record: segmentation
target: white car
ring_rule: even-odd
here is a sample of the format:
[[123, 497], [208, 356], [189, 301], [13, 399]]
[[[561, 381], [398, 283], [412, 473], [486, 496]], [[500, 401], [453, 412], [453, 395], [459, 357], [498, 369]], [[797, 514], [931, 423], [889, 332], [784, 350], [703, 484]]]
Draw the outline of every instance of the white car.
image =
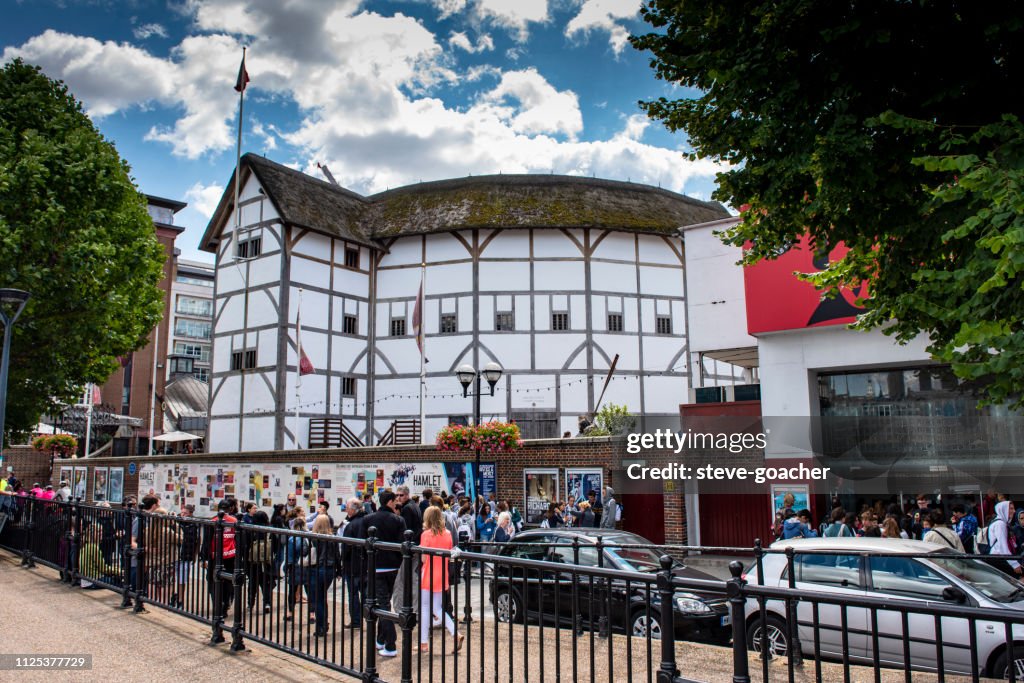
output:
[[[955, 605], [1012, 610], [1020, 615], [1012, 630], [1017, 680], [1024, 680], [1024, 585], [980, 560], [967, 559], [946, 547], [920, 541], [877, 538], [816, 538], [779, 541], [770, 548], [835, 552], [827, 554], [795, 554], [794, 567], [796, 591], [810, 591], [855, 597], [877, 597], [912, 608], [916, 605]], [[846, 607], [847, 650], [851, 662], [872, 664], [874, 652], [872, 633], [877, 629], [879, 665], [905, 669], [903, 619], [899, 611], [878, 609], [876, 625], [868, 608]], [[978, 674], [998, 678], [1007, 678], [1006, 630], [1002, 622], [978, 620], [975, 624]], [[942, 656], [944, 673], [972, 674], [969, 622], [966, 618], [941, 617]], [[936, 620], [932, 614], [908, 614], [910, 669], [937, 671]], [[818, 603], [818, 640], [822, 657], [843, 658], [843, 629], [839, 605]], [[769, 653], [783, 656], [789, 651], [785, 603], [779, 600], [766, 601]], [[786, 555], [772, 553], [763, 557], [764, 582], [759, 581], [756, 563], [746, 575], [747, 584], [789, 587]], [[797, 603], [798, 634], [802, 654], [814, 655], [813, 604], [805, 599]], [[762, 650], [761, 621], [757, 599], [748, 598], [746, 605], [747, 642], [752, 649]], [[889, 557], [885, 554], [916, 553], [926, 557]], [[864, 551], [878, 555], [863, 556]]]

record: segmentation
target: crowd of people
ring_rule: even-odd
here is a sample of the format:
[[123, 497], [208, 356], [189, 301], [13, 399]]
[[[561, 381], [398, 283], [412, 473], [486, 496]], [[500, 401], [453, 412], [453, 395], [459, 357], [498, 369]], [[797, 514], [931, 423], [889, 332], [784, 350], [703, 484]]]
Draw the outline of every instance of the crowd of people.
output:
[[621, 517], [621, 507], [615, 497], [614, 490], [609, 486], [604, 486], [603, 504], [598, 504], [597, 491], [592, 489], [587, 492], [586, 499], [577, 501], [559, 501], [551, 502], [540, 523], [541, 528], [591, 528], [614, 529], [616, 523]]
[[779, 539], [826, 537], [861, 537], [914, 539], [945, 546], [961, 552], [991, 555], [1022, 556], [1022, 561], [995, 557], [985, 560], [1010, 575], [1020, 578], [1024, 569], [1024, 509], [1016, 510], [1014, 503], [1001, 494], [992, 494], [988, 500], [991, 511], [984, 520], [979, 520], [981, 507], [968, 502], [949, 506], [949, 515], [927, 494], [918, 495], [913, 506], [906, 510], [897, 503], [884, 504], [880, 499], [872, 505], [862, 504], [860, 512], [847, 511], [836, 500], [830, 513], [823, 518], [817, 528], [813, 524], [811, 511], [807, 509], [794, 510], [795, 497], [788, 493], [783, 500], [783, 508], [777, 513], [772, 535]]

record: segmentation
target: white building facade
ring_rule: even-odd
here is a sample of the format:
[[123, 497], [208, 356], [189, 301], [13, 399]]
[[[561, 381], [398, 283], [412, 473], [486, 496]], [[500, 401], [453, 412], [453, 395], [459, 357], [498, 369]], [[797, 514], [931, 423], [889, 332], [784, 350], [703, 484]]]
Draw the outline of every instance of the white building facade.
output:
[[[201, 245], [216, 255], [208, 449], [211, 453], [307, 447], [309, 419], [338, 418], [365, 443], [374, 444], [395, 419], [419, 419], [420, 355], [414, 333], [414, 309], [422, 278], [424, 285], [425, 382], [424, 435], [429, 442], [444, 425], [471, 419], [472, 400], [464, 397], [454, 369], [465, 363], [479, 369], [492, 360], [505, 370], [492, 396], [482, 398], [481, 419], [516, 419], [527, 437], [556, 437], [576, 430], [578, 416], [592, 413], [614, 357], [620, 357], [604, 401], [627, 405], [634, 414], [676, 417], [690, 387], [685, 262], [678, 227], [727, 217], [719, 205], [636, 184], [558, 176], [492, 176], [426, 183], [364, 197], [251, 154], [241, 160], [240, 216], [234, 213], [232, 179]], [[316, 371], [302, 377], [298, 387], [296, 321], [301, 312], [301, 347]]]
[[[179, 258], [176, 262], [176, 271], [171, 287], [170, 321], [166, 343], [167, 355], [187, 356], [193, 359], [193, 376], [203, 382], [209, 382], [211, 362], [212, 338], [214, 270], [213, 265]], [[170, 378], [171, 368], [166, 367], [165, 374]]]

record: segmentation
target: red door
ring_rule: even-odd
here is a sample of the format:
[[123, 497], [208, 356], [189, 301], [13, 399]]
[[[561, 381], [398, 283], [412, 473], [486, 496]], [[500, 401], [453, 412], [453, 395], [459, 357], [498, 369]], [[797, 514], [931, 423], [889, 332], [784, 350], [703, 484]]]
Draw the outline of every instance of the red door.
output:
[[664, 523], [665, 509], [665, 496], [660, 494], [621, 494], [621, 500], [623, 505], [622, 528], [627, 531], [638, 534], [655, 544], [665, 544], [665, 527]]
[[698, 497], [700, 520], [700, 546], [722, 546], [746, 548], [753, 548], [755, 539], [760, 538], [766, 547], [772, 540], [768, 520], [769, 508], [765, 494], [742, 494], [700, 493]]

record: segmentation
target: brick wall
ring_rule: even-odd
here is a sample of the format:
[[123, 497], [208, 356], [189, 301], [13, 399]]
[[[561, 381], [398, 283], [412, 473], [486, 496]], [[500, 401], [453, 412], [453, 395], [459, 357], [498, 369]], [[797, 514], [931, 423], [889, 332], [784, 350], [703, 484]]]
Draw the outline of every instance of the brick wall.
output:
[[[129, 463], [134, 462], [137, 468], [146, 463], [190, 462], [210, 465], [240, 463], [273, 463], [277, 464], [405, 462], [464, 462], [473, 460], [473, 453], [439, 451], [432, 445], [400, 446], [210, 454], [120, 458], [91, 458], [87, 460], [61, 461], [55, 465], [54, 485], [59, 477], [59, 464], [89, 465], [90, 469], [87, 489], [91, 495], [92, 467], [121, 467], [125, 469], [124, 495], [138, 494], [138, 471], [134, 476], [129, 474]], [[609, 438], [527, 440], [521, 449], [512, 454], [495, 456], [481, 455], [482, 462], [496, 462], [498, 496], [503, 499], [509, 499], [521, 510], [525, 510], [523, 470], [530, 468], [559, 468], [561, 486], [564, 490], [566, 468], [603, 468], [605, 484], [616, 488], [617, 464], [618, 449]], [[666, 492], [664, 521], [666, 543], [681, 544], [686, 540], [684, 499], [681, 491]], [[629, 528], [644, 535], [644, 524], [658, 524], [661, 520], [641, 520], [629, 519]]]
[[6, 467], [12, 466], [16, 477], [22, 482], [26, 489], [31, 488], [37, 482], [44, 486], [51, 479], [50, 472], [51, 457], [49, 453], [44, 453], [36, 450], [29, 446], [13, 446], [3, 448], [3, 470], [0, 475], [7, 477]]

